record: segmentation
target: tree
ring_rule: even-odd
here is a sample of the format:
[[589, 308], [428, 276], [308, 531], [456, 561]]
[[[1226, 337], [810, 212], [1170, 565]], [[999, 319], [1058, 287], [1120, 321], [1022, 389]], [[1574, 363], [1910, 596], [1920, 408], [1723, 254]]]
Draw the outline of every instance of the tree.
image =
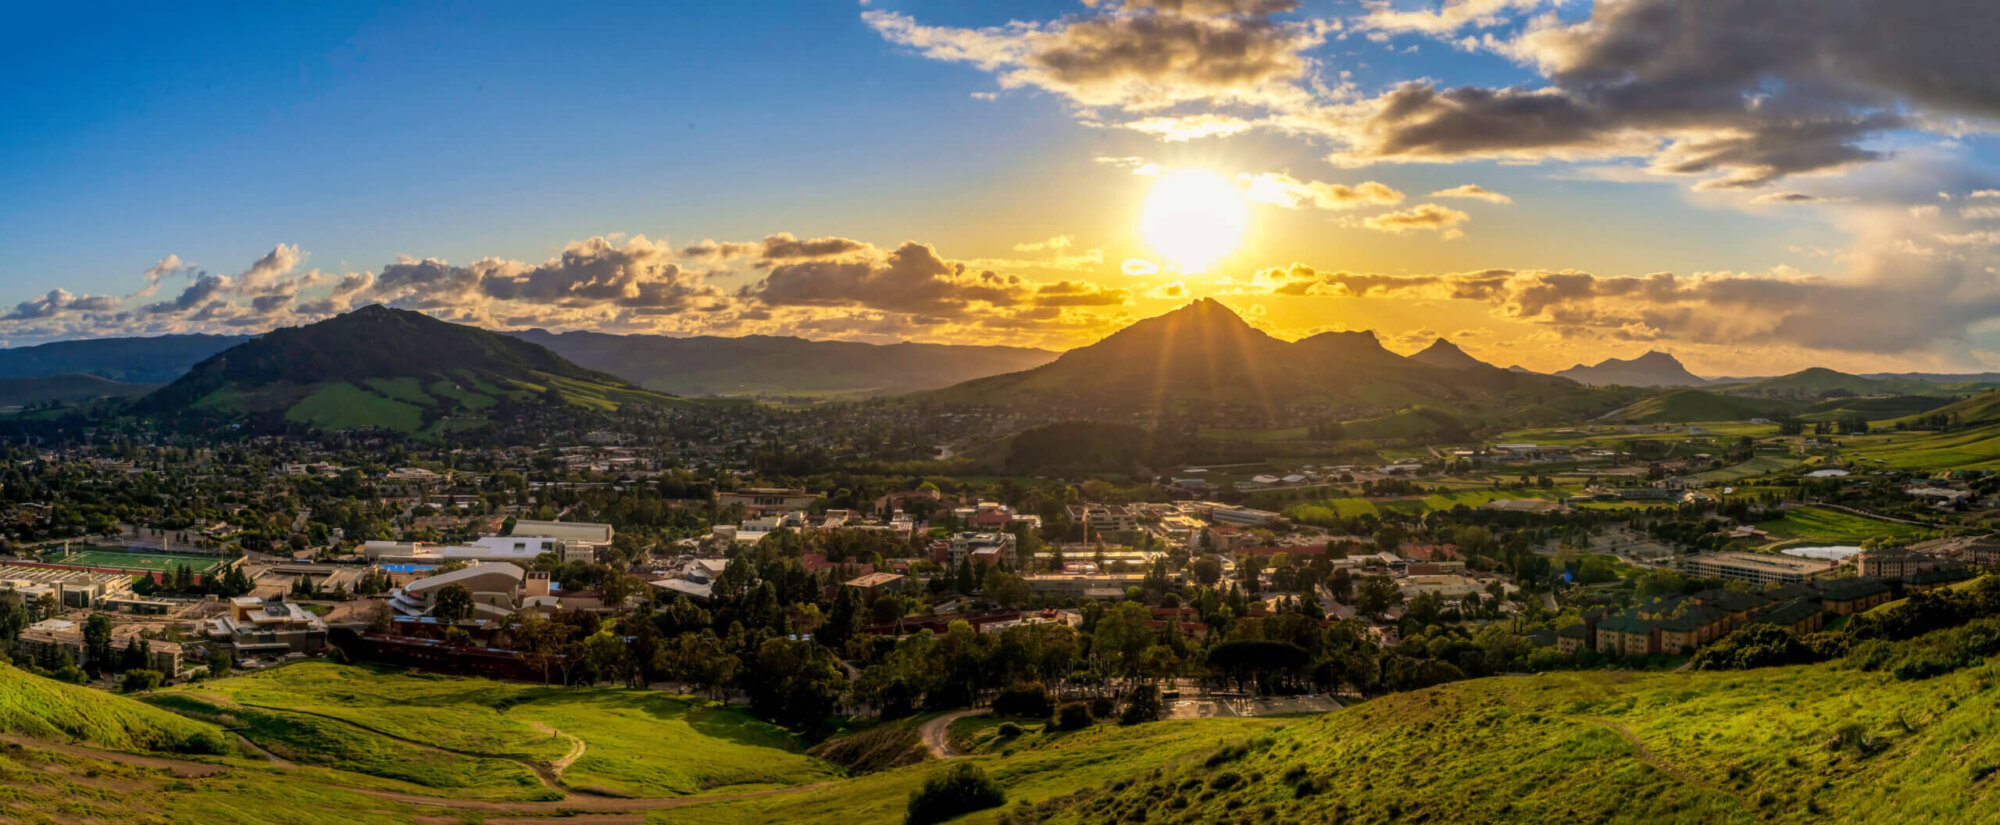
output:
[[1160, 692], [1156, 686], [1151, 684], [1143, 684], [1134, 689], [1129, 695], [1126, 707], [1120, 718], [1121, 724], [1130, 725], [1157, 720], [1165, 710]]
[[1401, 591], [1392, 580], [1385, 576], [1364, 576], [1356, 587], [1354, 605], [1355, 609], [1372, 617], [1378, 618], [1389, 609], [1402, 603], [1403, 599]]
[[219, 645], [215, 645], [210, 648], [206, 658], [209, 675], [215, 677], [226, 675], [234, 666], [234, 657], [229, 648]]
[[1212, 587], [1220, 580], [1222, 569], [1220, 561], [1213, 557], [1205, 555], [1193, 562], [1192, 569], [1197, 580], [1205, 586]]
[[1032, 598], [1031, 588], [1023, 577], [1002, 571], [995, 570], [987, 574], [984, 587], [987, 597], [1000, 605], [1010, 608], [1018, 608], [1027, 604]]
[[739, 687], [750, 696], [752, 712], [759, 716], [805, 733], [810, 736], [825, 732], [829, 719], [847, 685], [845, 672], [831, 652], [816, 643], [770, 637], [758, 647], [754, 661], [755, 665], [738, 676]]
[[87, 620], [83, 631], [85, 660], [83, 666], [86, 671], [94, 676], [104, 671], [116, 669], [118, 662], [113, 658], [111, 642], [112, 624], [109, 616], [101, 613], [93, 613]]
[[444, 622], [455, 622], [471, 617], [473, 610], [473, 603], [470, 591], [462, 585], [454, 583], [440, 588], [434, 597], [434, 604], [431, 612], [434, 617]]
[[928, 825], [949, 820], [967, 813], [998, 807], [1005, 803], [1005, 794], [1001, 787], [976, 766], [960, 761], [942, 773], [930, 777], [919, 790], [912, 793], [907, 808], [905, 825]]

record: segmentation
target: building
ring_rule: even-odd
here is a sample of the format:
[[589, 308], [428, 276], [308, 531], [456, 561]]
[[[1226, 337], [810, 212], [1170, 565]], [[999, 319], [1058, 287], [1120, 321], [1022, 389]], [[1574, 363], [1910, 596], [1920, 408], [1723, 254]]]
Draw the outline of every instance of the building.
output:
[[1818, 631], [1824, 624], [1828, 612], [1818, 603], [1803, 599], [1794, 599], [1766, 609], [1752, 618], [1748, 624], [1771, 624], [1801, 635]]
[[1581, 623], [1566, 626], [1557, 631], [1556, 646], [1558, 650], [1564, 654], [1573, 656], [1582, 650], [1590, 647], [1590, 629]]
[[1859, 575], [1883, 579], [1900, 580], [1911, 574], [1937, 568], [1937, 559], [1902, 547], [1884, 547], [1861, 552], [1854, 557]]
[[1625, 656], [1653, 655], [1661, 652], [1661, 635], [1658, 623], [1628, 613], [1623, 613], [1605, 617], [1596, 624], [1595, 632], [1598, 651]]
[[965, 532], [956, 534], [951, 538], [944, 561], [955, 567], [965, 564], [976, 556], [989, 563], [1013, 557], [1017, 541], [1012, 533], [977, 533]]
[[717, 506], [723, 510], [738, 505], [747, 513], [784, 512], [806, 510], [817, 500], [818, 496], [799, 489], [787, 488], [768, 488], [755, 487], [717, 493]]
[[900, 592], [907, 587], [910, 580], [905, 576], [893, 573], [877, 572], [850, 579], [844, 583], [846, 587], [858, 590], [865, 596], [872, 597], [880, 593]]
[[2000, 538], [1988, 537], [1972, 544], [1969, 549], [1971, 561], [1974, 566], [1987, 569], [2000, 568]]
[[615, 533], [609, 524], [577, 522], [562, 522], [527, 520], [516, 520], [508, 538], [534, 538], [558, 540], [595, 549], [611, 546]]
[[1838, 562], [1773, 554], [1761, 554], [1737, 552], [1720, 552], [1689, 556], [1682, 561], [1682, 570], [1690, 575], [1707, 578], [1731, 578], [1760, 583], [1785, 583], [1802, 582], [1827, 576], [1839, 568]]
[[[17, 653], [23, 658], [32, 661], [46, 657], [66, 656], [68, 660], [80, 666], [84, 664], [86, 648], [82, 626], [73, 621], [62, 619], [47, 619], [24, 628], [16, 639]], [[183, 666], [183, 650], [180, 645], [169, 641], [144, 640], [148, 658], [145, 667], [159, 672], [171, 678], [179, 674]], [[111, 645], [113, 657], [120, 657], [135, 637], [117, 638], [115, 629]]]
[[[436, 606], [436, 595], [448, 586], [459, 585], [471, 593], [473, 605], [472, 618], [498, 619], [514, 613], [523, 606], [523, 583], [528, 578], [523, 569], [512, 564], [503, 563], [482, 563], [420, 579], [390, 592], [389, 605], [400, 614], [408, 616], [429, 615]], [[538, 580], [542, 585], [543, 595], [547, 595], [548, 574], [542, 572]]]
[[20, 594], [24, 602], [32, 603], [47, 595], [52, 597], [63, 607], [78, 609], [105, 609], [114, 601], [133, 598], [131, 587], [135, 577], [131, 574], [99, 572], [49, 566], [0, 564], [0, 591], [10, 590]]
[[[1081, 574], [1044, 574], [1025, 577], [1032, 593], [1037, 596], [1056, 598], [1078, 598], [1123, 599], [1128, 588], [1143, 584], [1145, 577], [1144, 573], [1085, 573]], [[1177, 575], [1169, 581], [1178, 586]]]
[[1219, 504], [1211, 504], [1208, 508], [1208, 518], [1212, 523], [1252, 526], [1263, 526], [1277, 521], [1282, 517], [1278, 513], [1250, 508]]
[[281, 656], [292, 653], [317, 654], [325, 649], [327, 637], [327, 627], [320, 617], [280, 597], [265, 600], [247, 596], [230, 599], [228, 614], [210, 620], [205, 632], [211, 642], [231, 651], [238, 659], [260, 655]]
[[518, 536], [496, 537], [480, 537], [468, 545], [438, 545], [416, 542], [370, 541], [363, 544], [363, 556], [370, 561], [383, 564], [406, 564], [440, 566], [454, 562], [483, 563], [510, 563], [525, 567], [532, 566], [538, 557], [551, 552], [566, 562], [586, 562], [595, 560], [597, 545], [557, 537]]
[[1071, 505], [1066, 509], [1071, 522], [1086, 525], [1092, 532], [1126, 532], [1138, 530], [1137, 509], [1126, 505], [1110, 504], [1084, 504], [1082, 505]]
[[1892, 594], [1890, 589], [1881, 579], [1862, 577], [1824, 580], [1818, 583], [1819, 601], [1826, 611], [1835, 615], [1850, 615], [1866, 611], [1889, 601]]

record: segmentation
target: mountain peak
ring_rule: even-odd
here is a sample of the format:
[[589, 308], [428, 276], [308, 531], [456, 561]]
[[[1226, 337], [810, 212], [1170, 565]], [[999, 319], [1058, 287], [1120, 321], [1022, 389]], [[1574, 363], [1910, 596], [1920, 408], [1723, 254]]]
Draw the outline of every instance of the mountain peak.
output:
[[1490, 365], [1471, 356], [1456, 345], [1443, 338], [1437, 338], [1425, 349], [1410, 356], [1410, 360], [1445, 369], [1463, 370], [1492, 367]]
[[1580, 364], [1553, 374], [1591, 386], [1604, 386], [1617, 385], [1641, 387], [1696, 386], [1708, 383], [1703, 379], [1694, 375], [1672, 354], [1658, 350], [1650, 350], [1640, 356], [1630, 359], [1607, 358], [1593, 365]]

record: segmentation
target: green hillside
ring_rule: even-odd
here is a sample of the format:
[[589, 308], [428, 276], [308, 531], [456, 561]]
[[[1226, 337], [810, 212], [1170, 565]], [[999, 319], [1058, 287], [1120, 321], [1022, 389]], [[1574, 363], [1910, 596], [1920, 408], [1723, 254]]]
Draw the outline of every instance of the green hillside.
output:
[[1784, 376], [1718, 385], [1715, 390], [1729, 394], [1798, 399], [1820, 399], [1844, 396], [1934, 395], [1943, 394], [1962, 395], [1993, 389], [1993, 384], [1977, 381], [1938, 383], [1908, 378], [1892, 377], [1873, 378], [1839, 372], [1828, 368], [1814, 367]]
[[30, 737], [80, 741], [123, 750], [195, 753], [220, 753], [229, 749], [224, 733], [212, 725], [191, 721], [128, 698], [35, 676], [7, 665], [0, 665], [0, 730]]
[[1964, 425], [2000, 421], [2000, 389], [1982, 393], [1947, 404], [1911, 414], [1911, 418], [1931, 418], [1938, 415], [1943, 415], [1959, 424]]
[[171, 419], [232, 420], [273, 427], [300, 426], [322, 430], [371, 428], [425, 436], [484, 424], [495, 409], [505, 404], [561, 403], [607, 412], [627, 403], [692, 403], [631, 385], [621, 378], [575, 365], [538, 345], [472, 327], [443, 322], [418, 313], [374, 305], [304, 327], [281, 329], [237, 345], [196, 364], [186, 375], [137, 402], [137, 411]]
[[1605, 420], [1623, 423], [1678, 423], [1746, 420], [1752, 418], [1765, 418], [1793, 413], [1805, 407], [1802, 403], [1784, 400], [1738, 397], [1702, 390], [1675, 390], [1648, 397], [1603, 416]]

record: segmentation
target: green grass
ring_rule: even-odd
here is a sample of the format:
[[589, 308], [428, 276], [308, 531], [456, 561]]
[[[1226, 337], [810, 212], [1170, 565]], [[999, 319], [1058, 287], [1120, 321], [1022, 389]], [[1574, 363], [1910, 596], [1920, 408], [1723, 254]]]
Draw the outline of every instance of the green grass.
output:
[[384, 378], [365, 379], [368, 388], [379, 394], [396, 400], [427, 407], [437, 404], [436, 399], [425, 392], [418, 380], [410, 377]]
[[560, 795], [545, 788], [530, 770], [519, 762], [498, 758], [470, 756], [400, 740], [375, 729], [304, 713], [234, 704], [221, 697], [193, 692], [180, 692], [147, 697], [161, 708], [220, 723], [261, 747], [291, 761], [391, 779], [462, 796], [498, 799], [556, 799]]
[[[1043, 800], [1143, 772], [1163, 764], [1205, 753], [1221, 742], [1265, 732], [1283, 724], [1283, 720], [1222, 718], [1164, 722], [1128, 727], [1105, 724], [1081, 731], [1051, 735], [1028, 733], [1006, 745], [967, 758], [1006, 787], [1010, 806], [1018, 800]], [[774, 797], [693, 805], [655, 813], [648, 820], [649, 825], [720, 825], [742, 823], [795, 823], [799, 825], [901, 822], [909, 794], [941, 767], [933, 761], [846, 780], [820, 789]], [[1006, 808], [970, 814], [953, 823], [995, 823]]]
[[344, 382], [334, 382], [323, 385], [288, 409], [285, 414], [286, 420], [331, 430], [370, 427], [405, 433], [415, 432], [422, 425], [423, 407], [376, 394]]
[[[563, 773], [565, 782], [577, 788], [621, 796], [682, 796], [728, 786], [780, 786], [819, 781], [839, 775], [838, 768], [802, 753], [803, 743], [784, 730], [707, 701], [653, 691], [612, 688], [565, 688], [417, 674], [310, 661], [167, 691], [197, 700], [323, 715], [367, 731], [381, 731], [469, 755], [510, 759], [555, 760], [569, 751], [569, 742], [554, 730], [584, 740], [587, 751]], [[386, 775], [352, 765], [345, 751], [331, 746], [323, 759], [304, 761]]]
[[1933, 531], [1917, 526], [1885, 521], [1819, 507], [1803, 507], [1785, 511], [1784, 517], [1759, 523], [1758, 527], [1777, 539], [1791, 539], [1853, 544], [1879, 536], [1887, 536], [1897, 540], [1914, 540], [1928, 536]]
[[143, 751], [218, 753], [228, 750], [225, 735], [216, 726], [184, 718], [120, 696], [35, 676], [10, 666], [0, 665], [0, 730], [36, 737], [77, 740], [115, 749]]
[[[1269, 822], [1543, 822], [1676, 823], [1979, 822], [1990, 816], [2000, 758], [2000, 717], [1990, 711], [2000, 696], [2000, 669], [1990, 663], [1916, 683], [1834, 664], [1737, 672], [1573, 673], [1481, 679], [1382, 698], [1290, 726], [1266, 738], [1243, 737], [1241, 755], [1231, 759], [1167, 759], [1130, 771], [1070, 804], [1049, 806], [1024, 821], [1104, 823], [1144, 809], [1148, 823]], [[1837, 735], [1852, 723], [1867, 745], [1838, 747]]]
[[0, 821], [30, 825], [78, 825], [82, 823], [119, 823], [123, 825], [368, 825], [408, 825], [422, 808], [383, 800], [290, 775], [241, 769], [210, 777], [179, 779], [158, 770], [28, 748], [0, 747]]
[[221, 567], [226, 561], [218, 556], [163, 553], [130, 553], [118, 550], [85, 550], [75, 550], [52, 561], [54, 563], [135, 572], [163, 572], [176, 565], [185, 565], [199, 575]]
[[467, 409], [475, 411], [483, 410], [498, 404], [497, 399], [487, 394], [462, 388], [452, 381], [441, 379], [432, 383], [428, 388], [431, 395], [457, 400]]
[[1885, 466], [1891, 468], [1921, 471], [1951, 469], [2000, 469], [2000, 423], [1990, 423], [1944, 432], [1910, 432], [1839, 438], [1844, 459], [1862, 462], [1867, 466]]
[[1739, 464], [1726, 466], [1720, 469], [1701, 472], [1689, 476], [1695, 480], [1712, 483], [1726, 483], [1789, 471], [1799, 466], [1799, 460], [1793, 457], [1769, 455], [1759, 455]]

